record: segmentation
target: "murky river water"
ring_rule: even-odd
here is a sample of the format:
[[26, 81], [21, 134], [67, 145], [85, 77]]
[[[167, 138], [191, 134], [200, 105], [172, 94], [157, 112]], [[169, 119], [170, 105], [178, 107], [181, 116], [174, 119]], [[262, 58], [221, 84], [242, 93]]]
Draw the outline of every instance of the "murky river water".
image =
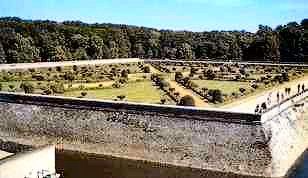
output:
[[[67, 178], [168, 178], [189, 178], [187, 177], [195, 178], [199, 178], [203, 177], [210, 178], [228, 178], [232, 177], [237, 178], [248, 178], [239, 176], [225, 175], [215, 172], [206, 173], [196, 169], [185, 168], [181, 167], [167, 166], [163, 166], [156, 164], [145, 162], [135, 161], [122, 159], [111, 157], [98, 157], [94, 155], [82, 155], [74, 153], [57, 153], [57, 158], [56, 162], [57, 168], [57, 172], [61, 173], [64, 172], [64, 177]], [[308, 178], [308, 153], [306, 153], [304, 159], [298, 166], [294, 172], [289, 178]]]

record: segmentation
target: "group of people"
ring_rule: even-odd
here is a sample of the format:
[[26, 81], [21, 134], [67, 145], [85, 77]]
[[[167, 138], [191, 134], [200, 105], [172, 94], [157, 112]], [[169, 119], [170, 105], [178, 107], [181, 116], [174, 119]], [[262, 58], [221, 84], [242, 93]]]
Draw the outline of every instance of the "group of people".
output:
[[[267, 101], [262, 103], [261, 105], [258, 104], [255, 109], [255, 113], [262, 113], [266, 111], [268, 107], [272, 105], [272, 92], [269, 92], [267, 99]], [[277, 101], [276, 103], [278, 104], [286, 99], [291, 96], [291, 88], [286, 87], [284, 92], [282, 92], [278, 91], [276, 95]], [[305, 90], [305, 85], [303, 84], [298, 84], [297, 88], [298, 88], [297, 94], [304, 92]]]

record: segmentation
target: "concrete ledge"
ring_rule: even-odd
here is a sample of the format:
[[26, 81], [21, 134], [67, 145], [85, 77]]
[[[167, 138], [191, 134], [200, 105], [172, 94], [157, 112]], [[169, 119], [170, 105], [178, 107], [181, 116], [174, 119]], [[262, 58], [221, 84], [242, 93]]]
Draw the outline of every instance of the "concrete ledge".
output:
[[261, 115], [257, 115], [248, 113], [243, 113], [231, 112], [226, 110], [220, 109], [208, 109], [191, 107], [173, 106], [162, 105], [152, 104], [143, 104], [128, 102], [119, 102], [103, 100], [87, 99], [83, 99], [67, 97], [36, 95], [21, 94], [4, 92], [0, 92], [0, 101], [2, 102], [15, 103], [37, 105], [43, 105], [63, 107], [70, 108], [77, 108], [96, 110], [104, 110], [136, 112], [150, 112], [163, 115], [182, 117], [188, 119], [202, 120], [222, 122], [226, 122], [244, 124], [260, 125], [261, 121]]
[[143, 60], [136, 58], [127, 58], [123, 59], [114, 59], [94, 60], [90, 60], [78, 61], [74, 61], [54, 62], [46, 62], [28, 63], [24, 63], [4, 64], [0, 64], [0, 70], [12, 70], [21, 69], [40, 68], [45, 68], [63, 66], [70, 66], [77, 65], [75, 66], [90, 65], [97, 65], [108, 64], [112, 64], [116, 63], [117, 64], [121, 64], [137, 62], [143, 62]]

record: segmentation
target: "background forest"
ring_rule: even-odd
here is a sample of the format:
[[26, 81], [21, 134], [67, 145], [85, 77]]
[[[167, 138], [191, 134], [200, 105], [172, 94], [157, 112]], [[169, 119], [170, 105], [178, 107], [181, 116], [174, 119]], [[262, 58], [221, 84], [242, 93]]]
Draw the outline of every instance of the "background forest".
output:
[[300, 24], [296, 22], [291, 22], [285, 25], [281, 25], [273, 29], [268, 26], [259, 25], [259, 30], [255, 33], [240, 31], [222, 31], [200, 32], [161, 30], [150, 28], [126, 25], [110, 24], [89, 24], [78, 21], [66, 21], [62, 22], [35, 20], [24, 20], [17, 17], [4, 17], [0, 19], [0, 63], [44, 62], [49, 61], [82, 60], [137, 57], [139, 58], [172, 59], [201, 60], [207, 59], [224, 60], [256, 61], [277, 62], [306, 62], [308, 55], [308, 19], [302, 20]]

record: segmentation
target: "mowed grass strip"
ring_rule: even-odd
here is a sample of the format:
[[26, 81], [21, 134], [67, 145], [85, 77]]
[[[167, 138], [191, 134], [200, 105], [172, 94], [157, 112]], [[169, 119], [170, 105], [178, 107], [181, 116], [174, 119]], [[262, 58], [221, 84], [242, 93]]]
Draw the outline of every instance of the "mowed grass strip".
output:
[[245, 82], [229, 81], [208, 80], [193, 80], [194, 84], [195, 83], [201, 88], [215, 89], [219, 89], [223, 92], [222, 93], [230, 95], [231, 94], [234, 92], [235, 92], [239, 93], [239, 89], [241, 88], [245, 88], [246, 90], [251, 88], [249, 82]]
[[[84, 91], [88, 93], [87, 94], [86, 98], [92, 98], [99, 99], [112, 100], [117, 99], [117, 96], [124, 95], [126, 96], [125, 100], [128, 101], [134, 102], [151, 103], [160, 103], [161, 97], [164, 94], [159, 90], [157, 89], [153, 86], [151, 81], [141, 81], [143, 82], [138, 82], [130, 83], [129, 82], [127, 86], [120, 88], [116, 88], [100, 89]], [[81, 96], [81, 90], [76, 90], [78, 91], [65, 92], [64, 95], [67, 96], [73, 97], [77, 97]]]
[[[22, 81], [10, 81], [8, 82], [0, 82], [0, 85], [2, 85], [2, 91], [9, 91], [9, 86], [11, 85], [15, 87], [13, 88], [20, 89], [20, 83], [21, 85]], [[49, 82], [43, 81], [23, 81], [26, 82], [30, 83], [34, 86], [37, 87], [38, 85], [38, 83], [45, 84], [45, 85]]]

